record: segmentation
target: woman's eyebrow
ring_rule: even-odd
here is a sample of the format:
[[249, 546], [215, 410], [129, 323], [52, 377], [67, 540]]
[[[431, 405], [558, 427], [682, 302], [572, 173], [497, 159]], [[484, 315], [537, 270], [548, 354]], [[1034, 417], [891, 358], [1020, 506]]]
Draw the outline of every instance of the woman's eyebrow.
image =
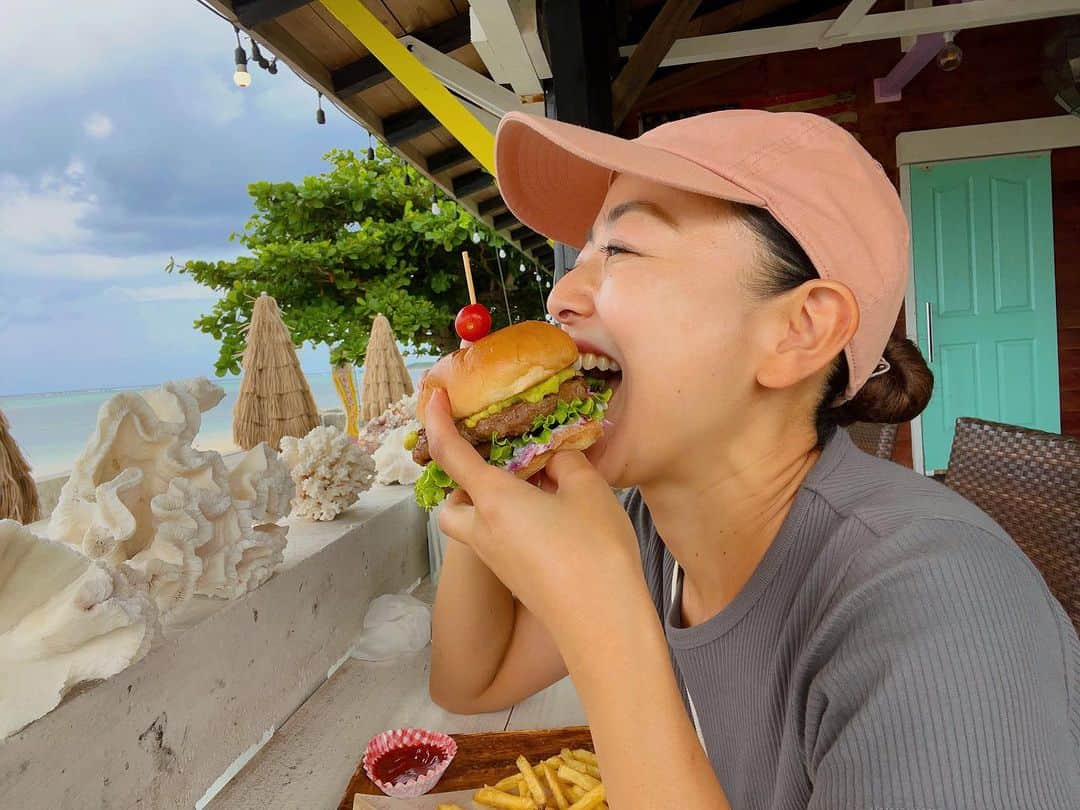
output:
[[[663, 208], [655, 203], [645, 200], [632, 200], [620, 204], [611, 209], [605, 217], [605, 224], [609, 226], [613, 225], [622, 217], [631, 212], [640, 212], [653, 217], [674, 230], [679, 230], [679, 226], [675, 218]], [[587, 242], [593, 242], [593, 232], [591, 228], [587, 236]]]

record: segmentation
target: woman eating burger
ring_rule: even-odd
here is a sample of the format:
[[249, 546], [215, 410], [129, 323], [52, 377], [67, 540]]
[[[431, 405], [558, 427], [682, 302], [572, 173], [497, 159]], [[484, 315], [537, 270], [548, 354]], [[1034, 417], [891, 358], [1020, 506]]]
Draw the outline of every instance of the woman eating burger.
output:
[[517, 113], [503, 118], [495, 146], [501, 196], [523, 224], [581, 250], [576, 264], [552, 289], [547, 309], [577, 346], [583, 367], [606, 368], [613, 394], [606, 404], [604, 435], [584, 452], [556, 451], [530, 483], [494, 466], [458, 431], [446, 393], [436, 390], [423, 411], [429, 454], [457, 485], [439, 517], [449, 542], [434, 611], [431, 695], [451, 712], [472, 713], [505, 709], [570, 674], [586, 711], [613, 810], [749, 808], [936, 808], [1080, 808], [1080, 644], [1069, 620], [1023, 552], [983, 512], [930, 479], [858, 451], [840, 426], [856, 421], [901, 422], [918, 415], [929, 399], [933, 379], [915, 346], [892, 335], [909, 277], [908, 227], [898, 196], [881, 168], [848, 133], [823, 118], [805, 114], [727, 111], [672, 122], [631, 141]]

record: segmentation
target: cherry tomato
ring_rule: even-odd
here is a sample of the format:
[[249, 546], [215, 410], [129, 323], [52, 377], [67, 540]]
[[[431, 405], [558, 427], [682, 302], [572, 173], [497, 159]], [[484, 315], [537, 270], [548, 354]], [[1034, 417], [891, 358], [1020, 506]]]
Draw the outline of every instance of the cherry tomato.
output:
[[455, 330], [460, 338], [472, 342], [481, 339], [490, 332], [492, 321], [491, 315], [485, 306], [481, 304], [471, 304], [462, 308], [457, 315], [455, 321]]

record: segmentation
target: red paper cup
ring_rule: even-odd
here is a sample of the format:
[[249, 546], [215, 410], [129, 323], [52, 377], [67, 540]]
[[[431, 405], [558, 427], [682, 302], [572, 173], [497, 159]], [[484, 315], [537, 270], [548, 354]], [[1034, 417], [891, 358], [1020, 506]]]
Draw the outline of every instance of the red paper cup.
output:
[[[399, 798], [414, 798], [427, 793], [436, 785], [457, 752], [457, 743], [448, 735], [423, 729], [405, 728], [386, 731], [371, 739], [366, 748], [362, 762], [366, 775], [387, 795]], [[403, 781], [387, 782], [376, 777], [378, 762], [387, 754], [419, 746], [429, 747], [437, 750], [437, 761], [418, 776]]]

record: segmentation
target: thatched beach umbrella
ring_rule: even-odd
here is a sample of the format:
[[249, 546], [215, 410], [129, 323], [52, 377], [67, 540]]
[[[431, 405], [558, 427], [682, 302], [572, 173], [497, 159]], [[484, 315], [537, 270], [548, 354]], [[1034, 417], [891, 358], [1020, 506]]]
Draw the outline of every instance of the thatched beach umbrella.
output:
[[33, 523], [39, 516], [40, 507], [37, 489], [32, 477], [30, 465], [16, 443], [5, 415], [0, 410], [0, 519], [9, 518], [24, 524]]
[[319, 414], [308, 383], [301, 369], [294, 344], [274, 298], [264, 293], [255, 302], [247, 334], [247, 343], [242, 360], [243, 376], [238, 398], [234, 408], [233, 435], [235, 443], [247, 451], [264, 440], [277, 450], [282, 436], [302, 437], [319, 424]]
[[379, 313], [374, 320], [365, 357], [361, 399], [361, 418], [365, 421], [378, 417], [392, 403], [413, 392], [413, 386], [388, 319]]

